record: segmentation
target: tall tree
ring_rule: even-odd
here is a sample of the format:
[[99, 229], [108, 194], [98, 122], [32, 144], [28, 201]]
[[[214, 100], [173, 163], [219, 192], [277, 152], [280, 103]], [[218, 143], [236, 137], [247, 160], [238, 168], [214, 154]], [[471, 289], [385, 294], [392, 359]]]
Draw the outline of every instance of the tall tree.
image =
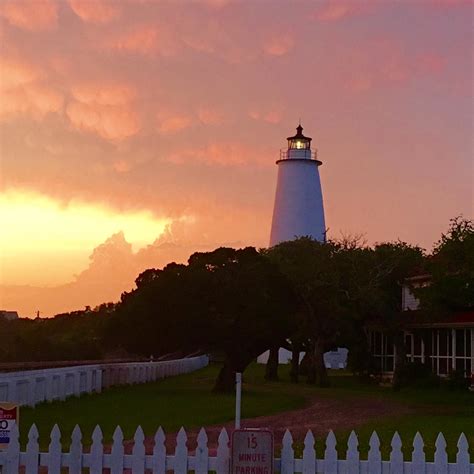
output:
[[308, 382], [324, 386], [328, 385], [329, 381], [324, 363], [324, 352], [334, 346], [341, 334], [341, 330], [344, 326], [344, 320], [347, 316], [347, 308], [344, 303], [344, 297], [341, 291], [341, 275], [338, 269], [339, 254], [341, 247], [338, 243], [332, 242], [323, 243], [307, 238], [301, 238], [293, 241], [283, 242], [265, 252], [271, 261], [275, 262], [291, 282], [299, 300], [299, 307], [293, 309], [293, 317], [299, 310], [298, 328], [291, 339], [297, 344], [305, 344], [308, 367]]
[[288, 316], [294, 304], [294, 298], [291, 286], [275, 265], [254, 249], [250, 247], [240, 250], [221, 248], [211, 252], [193, 254], [186, 265], [170, 264], [162, 270], [149, 270], [137, 277], [137, 289], [123, 296], [117, 315], [115, 331], [122, 343], [135, 352], [149, 354], [183, 350], [188, 352], [197, 350], [218, 352], [224, 354], [225, 359], [214, 388], [219, 391], [229, 391], [234, 389], [235, 372], [243, 372], [250, 362], [270, 347], [281, 342], [290, 331], [291, 320]]
[[440, 318], [445, 317], [454, 311], [469, 309], [474, 307], [474, 221], [460, 217], [456, 217], [450, 221], [449, 230], [443, 234], [435, 246], [427, 264], [427, 269], [430, 275], [430, 280], [429, 284], [415, 290], [416, 296], [420, 299], [421, 309], [428, 318]]
[[404, 331], [410, 321], [408, 313], [403, 311], [402, 302], [402, 289], [407, 283], [407, 278], [423, 272], [425, 262], [424, 251], [419, 247], [399, 241], [377, 244], [374, 249], [374, 266], [377, 276], [377, 284], [373, 296], [373, 301], [378, 309], [378, 314], [371, 322], [380, 326], [385, 333], [393, 337], [396, 352], [393, 385], [394, 389], [399, 389], [402, 384], [402, 377], [406, 364], [406, 352], [404, 336]]

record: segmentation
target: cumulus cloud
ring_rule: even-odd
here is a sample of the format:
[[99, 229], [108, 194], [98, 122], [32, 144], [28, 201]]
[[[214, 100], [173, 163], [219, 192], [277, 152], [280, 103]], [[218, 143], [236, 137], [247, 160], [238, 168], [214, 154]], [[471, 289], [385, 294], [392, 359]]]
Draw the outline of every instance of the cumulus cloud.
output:
[[4, 17], [10, 24], [21, 29], [32, 31], [41, 31], [50, 30], [56, 27], [58, 20], [58, 11], [56, 2], [53, 0], [3, 0], [0, 4], [0, 15]]
[[121, 13], [121, 8], [119, 2], [108, 0], [69, 0], [69, 4], [74, 13], [84, 21], [97, 24], [106, 24], [120, 17]]
[[66, 113], [72, 125], [77, 129], [94, 133], [107, 140], [123, 140], [137, 134], [140, 129], [140, 122], [138, 114], [135, 110], [132, 102], [135, 97], [135, 89], [126, 84], [114, 83], [89, 83], [76, 84], [72, 89], [73, 100], [67, 105]]
[[[77, 274], [71, 282], [65, 284], [47, 288], [28, 286], [0, 286], [0, 307], [15, 308], [23, 316], [33, 316], [38, 308], [43, 316], [52, 316], [60, 312], [69, 311], [83, 308], [87, 305], [94, 307], [104, 302], [119, 301], [121, 293], [132, 289], [139, 273], [149, 268], [161, 268], [171, 262], [185, 263], [192, 253], [210, 251], [221, 246], [242, 247], [249, 245], [261, 246], [266, 244], [267, 230], [262, 224], [261, 217], [252, 212], [247, 212], [237, 209], [230, 210], [216, 207], [211, 215], [179, 218], [175, 219], [153, 243], [135, 252], [122, 231], [114, 234], [92, 250], [87, 268]], [[257, 231], [249, 233], [246, 229], [254, 227], [263, 230], [263, 234]]]

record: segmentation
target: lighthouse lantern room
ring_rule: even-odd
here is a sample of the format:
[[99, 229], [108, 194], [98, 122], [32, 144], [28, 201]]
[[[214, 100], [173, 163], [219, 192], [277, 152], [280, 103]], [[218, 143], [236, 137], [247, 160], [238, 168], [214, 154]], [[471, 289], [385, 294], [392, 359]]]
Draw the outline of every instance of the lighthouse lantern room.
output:
[[288, 142], [288, 150], [280, 150], [280, 159], [276, 162], [278, 166], [278, 174], [270, 241], [270, 246], [300, 237], [308, 237], [321, 241], [325, 241], [325, 224], [322, 194], [319, 171], [319, 166], [323, 163], [317, 159], [317, 151], [311, 149], [311, 138], [303, 135], [303, 127], [299, 124], [295, 135], [287, 138]]

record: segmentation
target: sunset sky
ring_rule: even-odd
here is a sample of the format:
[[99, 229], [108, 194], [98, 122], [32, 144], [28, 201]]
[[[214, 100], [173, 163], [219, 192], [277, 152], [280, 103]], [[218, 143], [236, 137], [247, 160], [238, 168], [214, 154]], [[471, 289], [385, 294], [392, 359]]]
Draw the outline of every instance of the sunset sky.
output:
[[139, 0], [1, 0], [0, 5], [0, 309], [17, 310], [24, 316], [33, 316], [38, 309], [44, 316], [119, 299], [142, 269], [161, 266], [172, 260], [185, 260], [194, 250], [208, 250], [221, 246], [268, 245], [279, 150], [301, 119], [305, 134], [311, 136], [324, 166], [320, 168], [329, 236], [364, 233], [370, 243], [398, 238], [430, 249], [454, 215], [473, 216], [472, 1], [462, 0], [333, 0], [325, 1]]

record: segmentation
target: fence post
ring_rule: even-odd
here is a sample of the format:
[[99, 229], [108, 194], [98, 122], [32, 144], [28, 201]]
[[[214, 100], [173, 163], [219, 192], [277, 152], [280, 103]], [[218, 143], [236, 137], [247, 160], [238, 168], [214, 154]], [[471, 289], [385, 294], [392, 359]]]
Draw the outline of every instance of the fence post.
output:
[[292, 436], [289, 430], [286, 430], [284, 434], [283, 439], [281, 455], [281, 474], [294, 474], [294, 451], [292, 446], [293, 442]]
[[145, 471], [145, 447], [144, 442], [145, 438], [144, 433], [141, 427], [142, 426], [138, 426], [135, 433], [134, 438], [134, 444], [132, 452], [132, 474], [143, 474]]
[[206, 432], [202, 427], [198, 434], [197, 441], [197, 446], [195, 456], [195, 474], [207, 474], [209, 469], [208, 454], [208, 446], [207, 448], [208, 438]]
[[82, 434], [80, 429], [78, 425], [76, 425], [73, 430], [71, 437], [71, 443], [69, 451], [69, 474], [81, 474], [82, 470], [82, 452], [83, 448], [82, 443]]
[[328, 434], [326, 441], [326, 446], [324, 458], [324, 474], [337, 474], [338, 468], [338, 459], [336, 448], [337, 441], [335, 436], [332, 430]]
[[187, 437], [185, 431], [182, 426], [178, 433], [176, 440], [177, 442], [175, 451], [174, 462], [174, 474], [187, 474], [188, 468], [188, 450], [186, 445]]
[[303, 461], [302, 474], [314, 474], [316, 471], [316, 455], [314, 446], [315, 440], [311, 430], [308, 430], [304, 440]]
[[103, 448], [102, 441], [103, 437], [102, 432], [98, 424], [94, 430], [92, 436], [93, 441], [91, 446], [90, 457], [90, 474], [102, 474], [103, 466]]
[[380, 448], [380, 441], [378, 435], [374, 430], [369, 441], [368, 466], [368, 470], [369, 474], [382, 474], [382, 464]]
[[110, 464], [111, 474], [123, 474], [124, 454], [123, 437], [123, 433], [120, 427], [121, 426], [117, 426], [114, 432], [113, 437], [113, 442], [110, 459]]
[[39, 434], [37, 428], [35, 424], [33, 424], [30, 429], [28, 435], [28, 441], [26, 449], [25, 474], [38, 474], [39, 460], [39, 446], [38, 442]]
[[152, 461], [153, 474], [165, 474], [166, 470], [166, 460], [165, 433], [160, 426], [155, 435], [154, 439], [155, 443], [153, 451], [153, 463]]
[[216, 474], [228, 474], [230, 470], [230, 462], [229, 437], [225, 428], [221, 429], [218, 439], [217, 458], [217, 463]]
[[404, 463], [403, 454], [401, 450], [402, 442], [398, 432], [395, 432], [392, 438], [391, 443], [390, 466], [391, 470], [391, 474], [404, 474]]
[[358, 449], [358, 439], [356, 433], [352, 431], [348, 439], [348, 448], [346, 454], [346, 472], [349, 474], [359, 474], [360, 470], [360, 457]]
[[448, 459], [446, 449], [446, 442], [444, 437], [442, 433], [439, 433], [435, 443], [436, 448], [434, 458], [435, 470], [435, 474], [443, 474], [448, 472]]
[[418, 474], [425, 474], [426, 463], [425, 462], [424, 443], [422, 438], [419, 432], [417, 432], [414, 438], [413, 444], [412, 465], [412, 471]]
[[467, 439], [463, 432], [461, 433], [457, 445], [458, 449], [456, 457], [457, 474], [470, 474], [470, 462], [469, 449]]
[[51, 432], [50, 438], [51, 440], [49, 445], [47, 466], [48, 468], [48, 474], [60, 474], [61, 470], [61, 456], [62, 452], [61, 439], [61, 435], [60, 430], [57, 424], [55, 424]]

